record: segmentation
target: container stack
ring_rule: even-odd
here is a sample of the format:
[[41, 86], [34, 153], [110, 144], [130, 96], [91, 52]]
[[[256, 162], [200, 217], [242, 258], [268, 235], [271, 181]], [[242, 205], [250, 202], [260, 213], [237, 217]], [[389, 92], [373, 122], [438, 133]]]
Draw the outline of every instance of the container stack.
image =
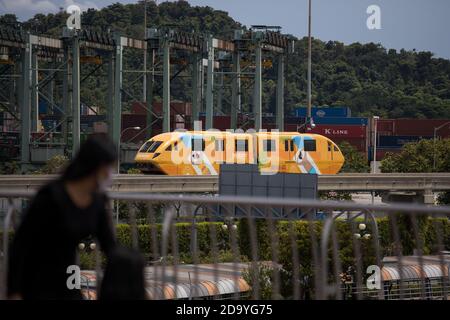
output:
[[436, 130], [436, 139], [449, 138], [450, 136], [450, 120], [446, 119], [381, 119], [377, 121], [377, 162], [383, 159], [386, 153], [393, 153], [400, 152], [402, 148], [406, 143], [417, 142], [424, 139], [433, 139]]
[[[310, 129], [308, 132], [320, 134], [329, 138], [338, 144], [339, 144], [345, 141], [366, 155], [369, 143], [369, 123], [368, 118], [356, 117], [352, 117], [350, 108], [345, 106], [340, 106], [336, 107], [312, 107], [311, 114], [315, 127]], [[297, 118], [306, 118], [306, 107], [299, 107], [295, 109], [295, 114]]]

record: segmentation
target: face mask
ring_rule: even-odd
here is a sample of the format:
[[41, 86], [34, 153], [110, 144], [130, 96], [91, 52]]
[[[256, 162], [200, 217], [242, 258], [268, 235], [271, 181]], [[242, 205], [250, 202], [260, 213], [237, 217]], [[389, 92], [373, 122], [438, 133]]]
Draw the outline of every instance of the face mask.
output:
[[101, 192], [105, 192], [112, 186], [113, 180], [113, 169], [111, 168], [109, 168], [107, 172], [107, 174], [105, 178], [103, 178], [103, 180], [99, 182], [99, 191]]

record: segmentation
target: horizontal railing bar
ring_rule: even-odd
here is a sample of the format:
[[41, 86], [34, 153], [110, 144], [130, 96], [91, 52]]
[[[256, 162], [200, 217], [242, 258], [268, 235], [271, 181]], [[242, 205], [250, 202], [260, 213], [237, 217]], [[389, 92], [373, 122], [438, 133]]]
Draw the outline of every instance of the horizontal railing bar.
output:
[[[441, 191], [450, 190], [450, 173], [407, 173], [403, 174], [393, 173], [370, 174], [362, 173], [351, 174], [346, 173], [335, 175], [318, 175], [318, 191], [348, 191], [359, 192], [378, 191], [382, 192], [399, 191], [412, 191], [417, 192], [432, 191]], [[217, 192], [219, 187], [219, 176], [175, 176], [153, 175], [135, 175], [121, 174], [114, 176], [113, 181], [112, 190], [126, 192]], [[8, 190], [13, 187], [16, 190], [23, 188], [25, 189], [36, 188], [53, 179], [57, 178], [57, 175], [0, 175], [0, 190]]]
[[[450, 207], [446, 206], [430, 206], [404, 203], [384, 205], [374, 204], [361, 204], [348, 201], [330, 201], [306, 199], [288, 198], [225, 196], [220, 196], [208, 197], [210, 196], [160, 194], [138, 193], [110, 192], [108, 194], [112, 200], [136, 201], [163, 202], [178, 202], [212, 204], [235, 204], [261, 206], [266, 206], [302, 208], [313, 208], [335, 210], [369, 210], [387, 212], [421, 213], [438, 214], [450, 214]], [[36, 192], [30, 189], [29, 191], [0, 191], [0, 198], [31, 198]]]

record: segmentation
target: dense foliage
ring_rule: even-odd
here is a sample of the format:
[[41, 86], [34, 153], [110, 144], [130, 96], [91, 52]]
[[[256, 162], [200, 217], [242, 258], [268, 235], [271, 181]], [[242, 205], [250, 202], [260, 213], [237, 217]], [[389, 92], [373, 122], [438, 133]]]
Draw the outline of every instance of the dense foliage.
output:
[[345, 141], [341, 143], [340, 142], [339, 147], [344, 156], [345, 160], [344, 165], [340, 172], [343, 173], [367, 173], [369, 170], [368, 162], [364, 155], [346, 141]]
[[[432, 53], [389, 49], [373, 43], [364, 44], [356, 43], [349, 45], [334, 41], [324, 42], [314, 38], [313, 45], [313, 104], [318, 105], [347, 105], [351, 107], [354, 115], [369, 115], [374, 114], [391, 118], [409, 117], [414, 118], [450, 118], [450, 60], [434, 58]], [[225, 12], [208, 7], [191, 6], [187, 1], [165, 2], [158, 5], [151, 1], [147, 5], [148, 26], [170, 25], [186, 31], [193, 31], [197, 33], [211, 33], [220, 38], [231, 38], [234, 29], [243, 27]], [[126, 36], [143, 38], [143, 1], [135, 4], [124, 4], [116, 3], [99, 10], [90, 9], [82, 14], [82, 25], [89, 29], [119, 31]], [[288, 111], [297, 105], [306, 103], [306, 41], [304, 37], [296, 42], [296, 52], [288, 58], [285, 103]], [[59, 37], [67, 15], [63, 12], [54, 14], [40, 14], [20, 24], [13, 14], [0, 15], [0, 23], [32, 31]], [[91, 77], [84, 82], [82, 88], [82, 98], [87, 104], [104, 106], [106, 79]], [[276, 67], [269, 67], [264, 70], [263, 108], [270, 113], [275, 110], [275, 89]], [[172, 98], [191, 101], [191, 90], [187, 72], [180, 72], [181, 77], [172, 82]], [[243, 108], [247, 111], [251, 110], [251, 79], [243, 79]], [[125, 53], [125, 69], [139, 68], [141, 61], [136, 52]], [[129, 83], [128, 91], [137, 96], [142, 90], [131, 75], [124, 77], [125, 87]], [[82, 71], [87, 74], [95, 67], [86, 65]], [[230, 107], [224, 102], [224, 113]], [[155, 91], [156, 100], [160, 95], [160, 91]], [[249, 56], [243, 60], [251, 61], [253, 57]]]
[[[405, 145], [400, 153], [390, 153], [382, 160], [380, 168], [382, 172], [408, 172], [412, 173], [417, 172], [450, 172], [450, 139], [436, 140], [437, 141], [424, 139], [416, 143], [409, 143]], [[450, 204], [450, 192], [446, 192], [441, 195], [439, 199], [441, 203]]]

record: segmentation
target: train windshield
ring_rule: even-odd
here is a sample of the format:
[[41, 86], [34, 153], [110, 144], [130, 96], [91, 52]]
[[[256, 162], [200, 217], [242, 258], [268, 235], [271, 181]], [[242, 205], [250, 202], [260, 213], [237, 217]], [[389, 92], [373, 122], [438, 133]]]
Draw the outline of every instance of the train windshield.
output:
[[146, 152], [154, 142], [155, 141], [148, 141], [141, 147], [139, 152]]
[[156, 151], [158, 148], [162, 143], [162, 141], [155, 141], [149, 148], [147, 152], [151, 153]]

